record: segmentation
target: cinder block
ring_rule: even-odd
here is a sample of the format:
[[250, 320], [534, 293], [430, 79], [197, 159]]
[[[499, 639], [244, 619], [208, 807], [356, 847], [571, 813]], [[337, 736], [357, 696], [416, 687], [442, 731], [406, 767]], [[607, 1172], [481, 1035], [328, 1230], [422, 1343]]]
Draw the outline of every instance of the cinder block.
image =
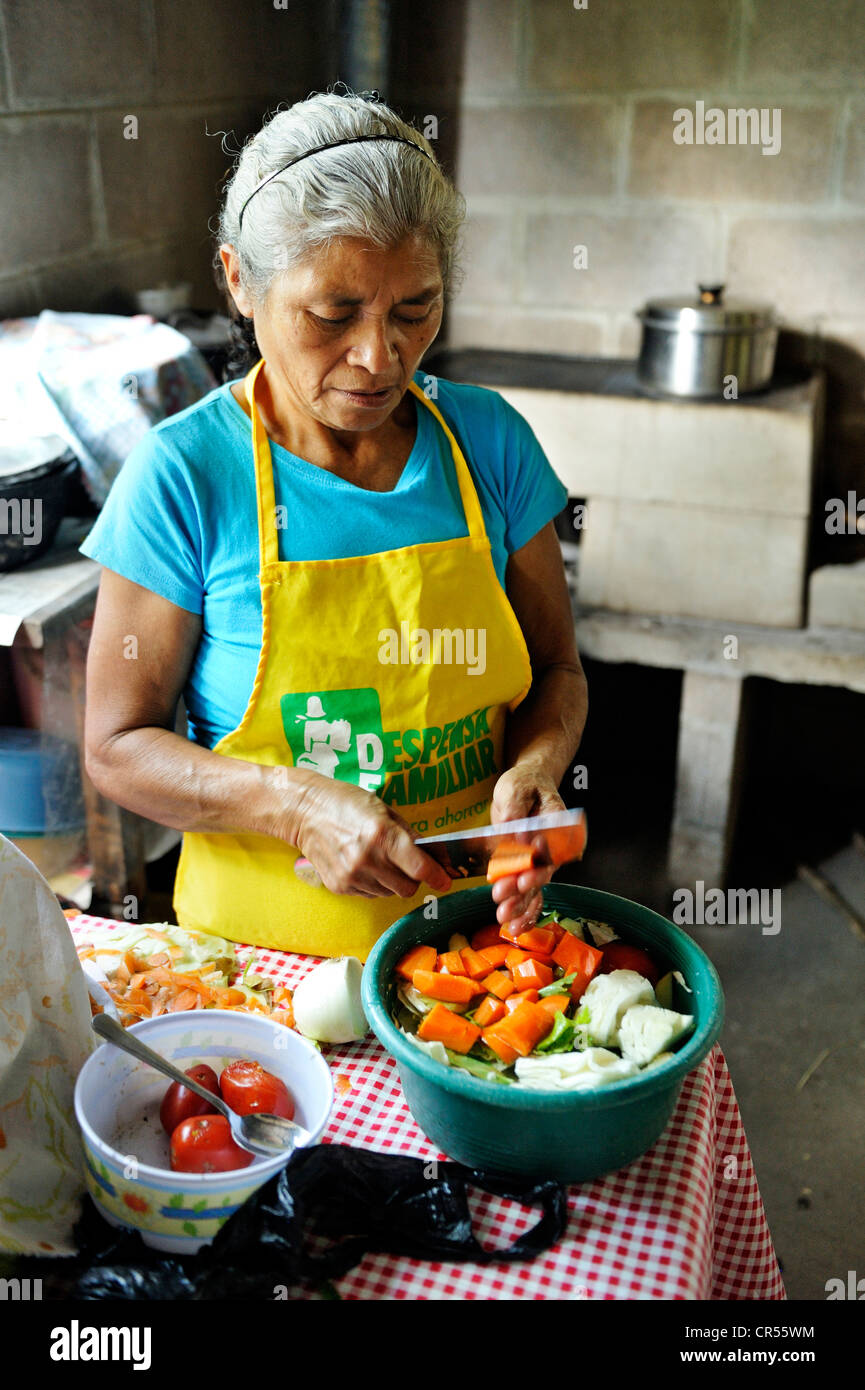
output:
[[581, 607], [604, 607], [619, 611], [733, 621], [794, 628], [802, 624], [803, 579], [808, 535], [808, 518], [771, 516], [661, 503], [643, 503], [591, 497], [582, 537], [577, 598]]
[[506, 387], [497, 388], [528, 421], [571, 497], [624, 498], [637, 503], [673, 503], [754, 515], [807, 517], [810, 509], [815, 435], [819, 426], [822, 396], [821, 378], [813, 378], [805, 384], [752, 399], [706, 403]]
[[825, 566], [814, 571], [809, 579], [809, 606], [808, 621], [810, 626], [826, 626], [865, 631], [865, 560], [852, 564], [842, 564]]
[[735, 296], [769, 302], [792, 325], [829, 317], [848, 318], [865, 316], [865, 279], [861, 272], [865, 234], [865, 217], [798, 218], [744, 218], [732, 224], [729, 237], [728, 264], [736, 267]]
[[533, 0], [527, 7], [529, 27], [529, 82], [535, 87], [559, 91], [622, 91], [677, 86], [701, 88], [729, 77], [734, 9], [705, 0], [653, 0], [652, 5], [635, 5], [632, 0], [604, 0], [577, 11], [569, 0]]
[[462, 111], [456, 182], [466, 196], [504, 194], [519, 198], [559, 194], [605, 196], [613, 192], [620, 115], [610, 104], [589, 102], [567, 107], [548, 107], [540, 105], [467, 108]]
[[9, 211], [0, 242], [0, 274], [14, 272], [89, 245], [93, 232], [90, 189], [89, 138], [84, 119], [77, 117], [9, 119], [0, 122], [0, 167], [3, 171], [4, 198]]
[[511, 301], [515, 290], [515, 228], [513, 216], [472, 211], [463, 227], [464, 250], [461, 258], [465, 276], [459, 292], [460, 299], [468, 302], [475, 300], [499, 303], [503, 295]]
[[763, 155], [760, 144], [680, 145], [673, 140], [673, 112], [682, 107], [694, 111], [694, 98], [636, 103], [630, 153], [629, 192], [636, 197], [655, 198], [670, 197], [710, 201], [745, 200], [759, 202], [817, 202], [828, 195], [833, 165], [826, 152], [831, 149], [836, 116], [833, 106], [803, 106], [740, 93], [732, 100], [700, 95], [707, 108], [716, 106], [726, 113], [729, 107], [760, 110], [764, 106], [780, 108], [780, 148], [775, 155]]
[[745, 78], [748, 82], [798, 84], [801, 88], [846, 86], [862, 82], [861, 58], [865, 45], [865, 8], [855, 1], [834, 7], [814, 4], [812, 0], [785, 0], [780, 6], [776, 0], [750, 0], [750, 22], [746, 38]]
[[186, 0], [155, 0], [157, 92], [162, 100], [189, 101], [205, 98], [248, 97], [253, 93], [272, 94], [275, 102], [301, 99], [316, 83], [309, 80], [328, 35], [328, 24], [320, 0], [294, 0], [285, 8], [278, 9], [271, 3], [238, 5], [237, 0], [207, 0], [206, 6]]
[[[153, 57], [148, 5], [141, 0], [89, 0], [85, 3], [53, 0], [26, 0], [2, 6], [11, 75], [11, 104], [17, 107], [61, 106], [122, 99], [127, 103], [143, 100], [152, 92]], [[188, 51], [184, 59], [191, 70], [198, 66]], [[207, 26], [199, 13], [202, 41]]]
[[[528, 217], [525, 248], [524, 294], [531, 302], [596, 311], [630, 311], [633, 315], [649, 297], [684, 293], [705, 277], [706, 267], [718, 262], [713, 214], [658, 208], [652, 216], [576, 211], [572, 214], [546, 213]], [[584, 267], [575, 268], [575, 246], [586, 247]]]
[[[204, 244], [208, 237], [208, 221], [217, 213], [220, 197], [220, 181], [228, 165], [218, 137], [207, 133], [219, 127], [212, 112], [179, 113], [152, 109], [144, 109], [137, 118], [137, 138], [127, 138], [125, 132], [129, 127], [121, 111], [103, 113], [98, 117], [97, 132], [108, 232], [112, 239], [151, 239], [156, 236], [182, 232]], [[223, 109], [222, 116], [234, 114]]]

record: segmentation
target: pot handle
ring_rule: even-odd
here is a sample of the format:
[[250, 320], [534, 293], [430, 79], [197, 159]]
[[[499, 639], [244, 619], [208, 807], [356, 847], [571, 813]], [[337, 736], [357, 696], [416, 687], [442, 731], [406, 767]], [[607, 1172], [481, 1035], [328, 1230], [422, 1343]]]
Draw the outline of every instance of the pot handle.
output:
[[716, 285], [710, 285], [698, 284], [699, 297], [702, 304], [721, 306], [725, 287], [724, 284]]

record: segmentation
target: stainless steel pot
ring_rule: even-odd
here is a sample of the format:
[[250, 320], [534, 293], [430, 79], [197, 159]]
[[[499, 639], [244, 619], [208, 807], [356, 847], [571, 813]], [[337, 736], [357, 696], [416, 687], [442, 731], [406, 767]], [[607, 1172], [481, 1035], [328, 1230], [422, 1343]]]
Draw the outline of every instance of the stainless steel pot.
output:
[[651, 389], [678, 397], [705, 398], [730, 398], [763, 388], [771, 380], [779, 331], [772, 307], [723, 300], [724, 286], [700, 286], [698, 299], [672, 298], [650, 301], [637, 315], [644, 326], [637, 373], [642, 384]]

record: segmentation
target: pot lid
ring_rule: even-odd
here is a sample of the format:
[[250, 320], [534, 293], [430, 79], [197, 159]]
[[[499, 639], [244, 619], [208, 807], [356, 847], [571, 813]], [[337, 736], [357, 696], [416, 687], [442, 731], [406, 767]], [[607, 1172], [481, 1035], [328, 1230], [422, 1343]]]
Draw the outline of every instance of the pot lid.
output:
[[773, 306], [738, 300], [725, 301], [724, 297], [725, 285], [699, 285], [697, 295], [691, 298], [681, 296], [650, 300], [637, 316], [650, 326], [701, 332], [731, 332], [754, 331], [775, 325]]

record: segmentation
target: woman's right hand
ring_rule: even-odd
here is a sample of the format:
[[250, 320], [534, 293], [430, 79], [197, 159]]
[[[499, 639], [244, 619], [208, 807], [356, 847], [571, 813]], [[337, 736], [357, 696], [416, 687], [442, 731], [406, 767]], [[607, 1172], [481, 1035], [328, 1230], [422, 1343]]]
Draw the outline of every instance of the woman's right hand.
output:
[[333, 892], [368, 897], [395, 895], [405, 898], [413, 897], [424, 882], [437, 891], [446, 891], [452, 883], [448, 873], [429, 855], [416, 847], [408, 824], [373, 793], [356, 785], [312, 773], [302, 791], [291, 840], [316, 869], [324, 885]]

